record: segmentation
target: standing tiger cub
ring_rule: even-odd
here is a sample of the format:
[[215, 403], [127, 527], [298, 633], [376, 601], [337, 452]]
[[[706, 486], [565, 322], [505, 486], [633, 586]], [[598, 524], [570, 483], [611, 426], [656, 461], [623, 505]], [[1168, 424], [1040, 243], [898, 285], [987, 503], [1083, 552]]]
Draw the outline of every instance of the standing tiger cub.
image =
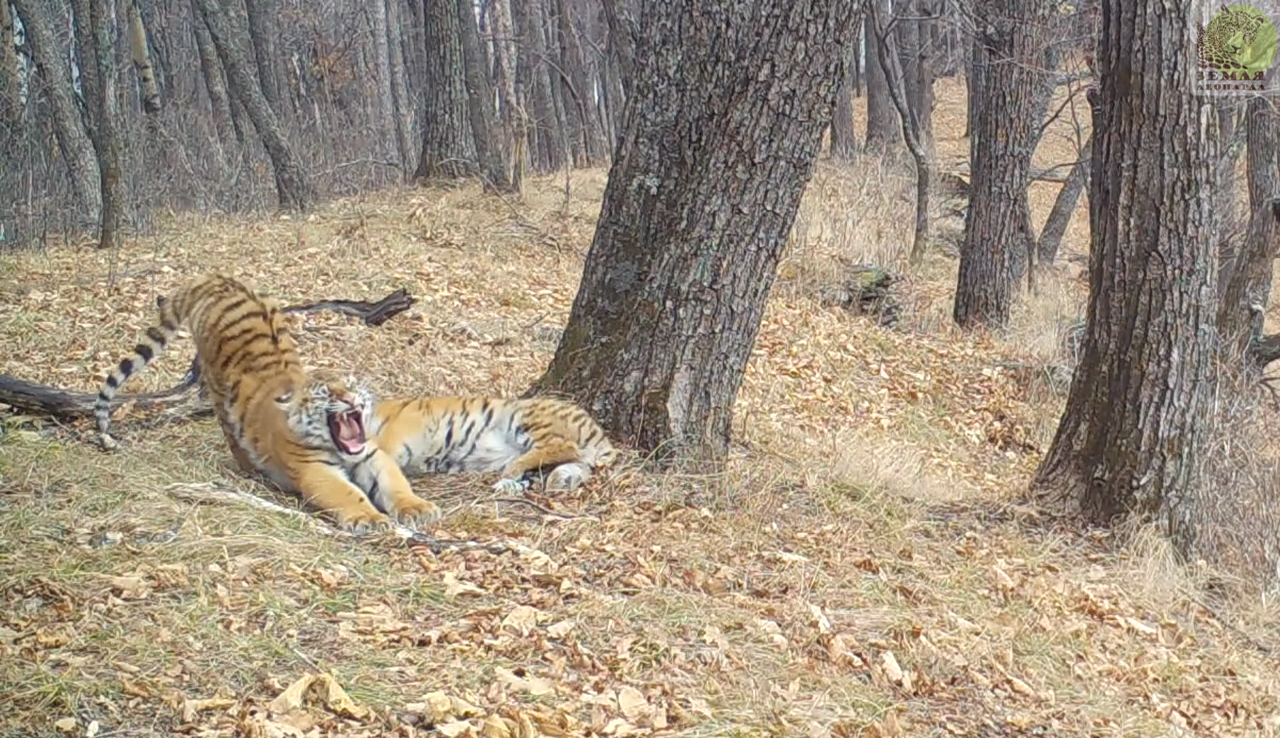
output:
[[199, 277], [159, 303], [160, 318], [134, 350], [106, 379], [97, 399], [95, 415], [103, 446], [114, 449], [116, 442], [107, 434], [112, 398], [126, 381], [160, 355], [180, 328], [188, 329], [196, 346], [199, 372], [233, 456], [243, 471], [262, 473], [278, 486], [336, 517], [341, 526], [358, 528], [389, 523], [388, 515], [404, 520], [439, 517], [437, 505], [417, 497], [398, 465], [369, 440], [367, 428], [374, 403], [369, 393], [330, 374], [308, 374], [300, 363], [297, 346], [278, 301], [260, 296], [231, 277], [214, 274]]
[[503, 472], [502, 478], [493, 486], [495, 491], [506, 494], [523, 492], [541, 478], [547, 490], [569, 491], [578, 487], [598, 469], [613, 463], [619, 454], [597, 423], [583, 409], [570, 402], [547, 397], [521, 398], [476, 397], [431, 397], [411, 399], [388, 399], [377, 402], [368, 430], [377, 443], [407, 474], [415, 475], [432, 472]]

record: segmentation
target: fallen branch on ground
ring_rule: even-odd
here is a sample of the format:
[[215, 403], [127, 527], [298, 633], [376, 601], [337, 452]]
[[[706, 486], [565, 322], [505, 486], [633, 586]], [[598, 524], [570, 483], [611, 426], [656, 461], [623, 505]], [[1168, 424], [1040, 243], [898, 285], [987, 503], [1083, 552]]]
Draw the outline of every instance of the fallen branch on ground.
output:
[[[96, 393], [75, 392], [28, 381], [0, 373], [0, 403], [20, 412], [36, 413], [66, 420], [92, 417], [97, 397]], [[306, 313], [328, 310], [359, 318], [366, 324], [375, 327], [410, 308], [416, 300], [402, 288], [375, 302], [334, 299], [284, 307], [285, 313]], [[187, 393], [197, 384], [199, 377], [198, 363], [194, 360], [182, 382], [172, 388], [158, 392], [121, 394], [112, 399], [112, 409], [127, 403], [137, 403], [140, 408], [149, 409], [171, 408], [188, 401]]]
[[[338, 528], [304, 511], [283, 506], [261, 498], [253, 494], [214, 483], [177, 483], [166, 486], [165, 491], [174, 498], [199, 504], [212, 503], [237, 504], [273, 513], [301, 519], [316, 533], [328, 537], [362, 540], [379, 537], [378, 533], [359, 535]], [[522, 554], [536, 554], [535, 550], [514, 542], [487, 544], [470, 541], [447, 541], [422, 533], [402, 524], [392, 522], [390, 533], [410, 547], [425, 547], [437, 554], [452, 550], [483, 550], [496, 555], [511, 552]]]

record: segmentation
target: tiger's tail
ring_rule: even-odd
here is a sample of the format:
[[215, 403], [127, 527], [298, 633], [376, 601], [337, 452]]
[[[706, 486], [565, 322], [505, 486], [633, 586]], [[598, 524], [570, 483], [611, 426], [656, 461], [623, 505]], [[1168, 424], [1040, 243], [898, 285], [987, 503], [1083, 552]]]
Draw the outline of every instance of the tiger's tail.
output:
[[105, 449], [114, 449], [118, 444], [107, 432], [110, 420], [111, 402], [120, 389], [130, 377], [143, 369], [162, 354], [176, 333], [186, 322], [192, 286], [187, 286], [168, 299], [161, 298], [157, 300], [160, 316], [159, 321], [149, 328], [130, 356], [121, 360], [118, 366], [109, 373], [97, 396], [94, 412], [100, 442]]

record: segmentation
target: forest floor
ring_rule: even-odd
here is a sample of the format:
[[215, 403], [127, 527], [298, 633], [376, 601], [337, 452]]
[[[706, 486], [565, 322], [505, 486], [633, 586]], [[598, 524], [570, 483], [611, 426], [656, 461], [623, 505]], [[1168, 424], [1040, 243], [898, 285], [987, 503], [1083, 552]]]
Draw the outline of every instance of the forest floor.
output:
[[[114, 417], [123, 451], [105, 455], [91, 444], [90, 424], [51, 426], [37, 418], [6, 417], [0, 451], [0, 735], [248, 735], [1125, 736], [1280, 735], [1280, 675], [1275, 606], [1208, 609], [1197, 572], [1177, 567], [1157, 536], [1140, 533], [1127, 541], [1054, 529], [1018, 501], [1051, 437], [1064, 397], [1049, 379], [1063, 330], [1084, 313], [1085, 203], [1080, 204], [1059, 264], [1034, 297], [1021, 296], [1012, 328], [995, 336], [963, 336], [949, 325], [958, 220], [940, 222], [937, 249], [897, 288], [903, 316], [893, 329], [821, 301], [852, 263], [873, 262], [901, 271], [910, 236], [910, 181], [869, 159], [841, 166], [824, 159], [810, 184], [735, 410], [735, 447], [726, 472], [713, 478], [618, 469], [575, 494], [538, 501], [559, 515], [494, 500], [487, 476], [421, 478], [414, 486], [448, 511], [436, 537], [501, 546], [432, 552], [393, 539], [355, 540], [317, 535], [297, 517], [230, 504], [198, 505], [175, 495], [175, 485], [223, 484], [291, 506], [295, 503], [237, 475], [214, 420], [163, 421], [123, 408]], [[548, 363], [566, 319], [603, 193], [606, 171], [533, 181], [519, 203], [484, 195], [478, 189], [389, 191], [334, 202], [303, 218], [173, 215], [111, 255], [75, 244], [0, 259], [0, 373], [90, 392], [154, 317], [154, 300], [200, 270], [224, 269], [291, 303], [324, 298], [375, 299], [404, 285], [419, 303], [376, 329], [330, 313], [298, 318], [307, 363], [360, 371], [382, 394], [521, 393]], [[942, 167], [965, 160], [963, 82], [941, 82], [936, 129]], [[181, 342], [129, 386], [136, 392], [178, 382], [191, 356]], [[1052, 127], [1036, 162], [1045, 167], [1075, 158], [1067, 116]], [[1046, 182], [1032, 191], [1038, 228], [1059, 185]]]

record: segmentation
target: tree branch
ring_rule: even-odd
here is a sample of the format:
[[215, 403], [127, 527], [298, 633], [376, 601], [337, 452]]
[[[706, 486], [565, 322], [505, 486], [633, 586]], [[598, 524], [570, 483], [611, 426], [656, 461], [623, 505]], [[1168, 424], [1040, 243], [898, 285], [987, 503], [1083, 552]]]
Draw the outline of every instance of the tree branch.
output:
[[[70, 420], [92, 416], [98, 394], [69, 391], [16, 378], [6, 374], [0, 374], [0, 404], [8, 405], [12, 411], [35, 413]], [[306, 313], [328, 310], [360, 318], [367, 325], [376, 327], [411, 307], [416, 300], [402, 288], [375, 302], [333, 299], [285, 307], [285, 313]], [[151, 409], [173, 408], [187, 402], [189, 390], [197, 384], [199, 377], [198, 356], [180, 383], [172, 388], [158, 392], [121, 394], [112, 399], [112, 409], [126, 403], [138, 403], [139, 407]]]

